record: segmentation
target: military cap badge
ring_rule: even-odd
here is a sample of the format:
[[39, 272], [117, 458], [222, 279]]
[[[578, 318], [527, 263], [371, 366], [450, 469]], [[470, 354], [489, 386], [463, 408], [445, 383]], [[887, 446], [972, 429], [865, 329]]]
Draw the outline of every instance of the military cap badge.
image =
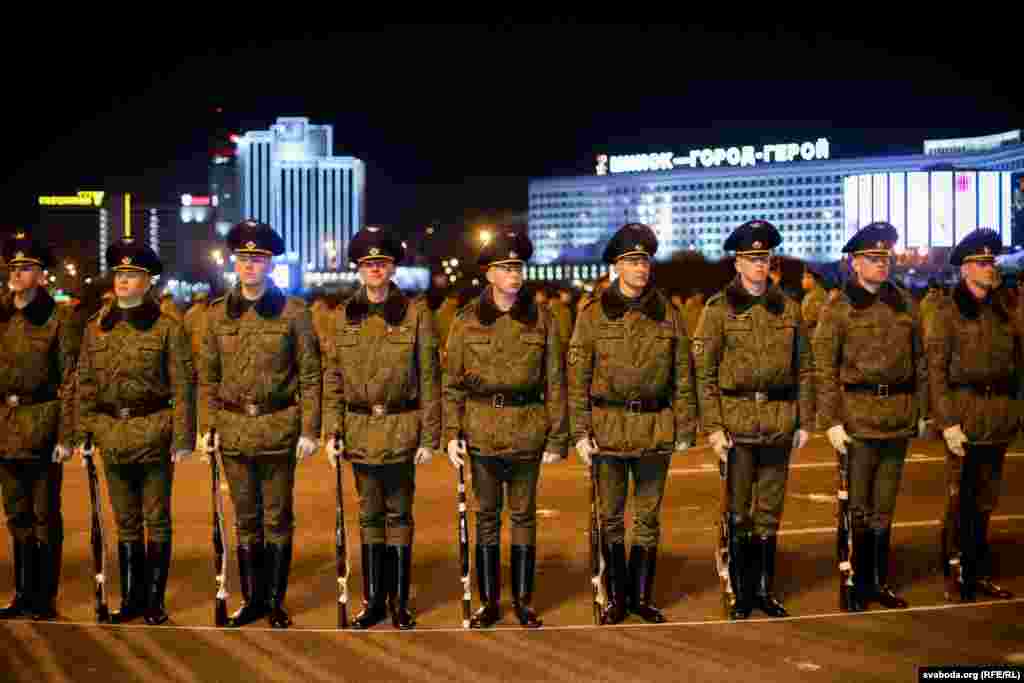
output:
[[373, 247], [369, 249], [369, 255], [372, 256], [378, 256], [380, 253], [380, 249], [377, 247]]
[[131, 265], [133, 259], [129, 256], [124, 256], [122, 259], [122, 264], [125, 265]]
[[25, 257], [24, 252], [20, 251], [19, 251], [15, 253], [14, 258], [14, 259], [19, 260], [24, 259]]
[[762, 242], [760, 241], [754, 241], [752, 245], [753, 250], [758, 250], [762, 249]]
[[255, 249], [257, 245], [254, 241], [248, 241], [246, 244], [246, 248], [250, 250]]
[[518, 255], [516, 251], [513, 250], [509, 252], [509, 257], [510, 259], [514, 259], [518, 258]]

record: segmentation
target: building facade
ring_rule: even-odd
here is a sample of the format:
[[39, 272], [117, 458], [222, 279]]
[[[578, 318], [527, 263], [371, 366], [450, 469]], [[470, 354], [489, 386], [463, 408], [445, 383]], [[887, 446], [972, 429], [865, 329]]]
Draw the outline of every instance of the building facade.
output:
[[693, 150], [683, 155], [664, 153], [612, 156], [599, 154], [593, 176], [533, 179], [529, 183], [529, 233], [536, 247], [535, 258], [542, 265], [598, 262], [607, 239], [625, 222], [650, 224], [660, 238], [659, 260], [683, 250], [698, 251], [711, 260], [722, 258], [721, 244], [736, 226], [751, 219], [765, 219], [778, 226], [784, 238], [779, 253], [804, 260], [824, 262], [837, 260], [849, 235], [873, 220], [889, 220], [901, 233], [900, 249], [948, 246], [977, 226], [1000, 230], [1005, 244], [1016, 244], [1013, 233], [1014, 200], [1021, 192], [1016, 176], [1024, 169], [1024, 147], [1019, 130], [997, 135], [956, 140], [926, 141], [923, 154], [833, 159], [828, 139], [800, 143]]

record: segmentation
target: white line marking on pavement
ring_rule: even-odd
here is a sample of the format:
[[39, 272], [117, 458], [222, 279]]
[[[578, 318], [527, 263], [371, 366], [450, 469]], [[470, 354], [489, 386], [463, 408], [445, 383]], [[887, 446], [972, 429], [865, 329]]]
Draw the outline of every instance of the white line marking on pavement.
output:
[[[717, 465], [702, 464], [695, 467], [679, 468], [672, 468], [668, 471], [672, 474], [697, 474], [718, 473]], [[922, 454], [916, 453], [908, 456], [905, 461], [906, 464], [927, 464], [944, 463], [946, 458], [937, 456], [929, 456]], [[836, 469], [836, 462], [808, 462], [806, 463], [791, 463], [788, 469]], [[1006, 458], [1024, 458], [1024, 452], [1007, 452]]]
[[306, 628], [274, 629], [267, 627], [245, 627], [241, 629], [220, 628], [212, 626], [186, 626], [172, 625], [152, 626], [141, 624], [100, 625], [92, 622], [10, 620], [0, 623], [0, 629], [18, 624], [29, 624], [35, 628], [51, 626], [84, 627], [131, 630], [136, 629], [190, 631], [221, 631], [227, 634], [241, 634], [249, 632], [265, 632], [279, 634], [341, 634], [366, 637], [376, 635], [386, 635], [411, 637], [417, 634], [458, 633], [469, 635], [482, 635], [498, 632], [508, 632], [526, 635], [553, 631], [664, 628], [686, 626], [745, 626], [831, 619], [884, 617], [895, 616], [906, 613], [931, 612], [1019, 604], [1024, 603], [1024, 597], [1005, 600], [983, 601], [971, 603], [938, 604], [905, 608], [869, 611], [855, 613], [843, 612], [834, 612], [778, 618], [765, 617], [734, 621], [722, 619], [666, 622], [660, 624], [636, 623], [597, 626], [592, 624], [583, 624], [556, 626], [544, 626], [538, 629], [527, 629], [517, 626], [505, 626], [480, 630], [451, 627], [423, 628], [400, 630], [388, 628], [377, 630], [341, 630], [330, 628]]
[[799, 499], [806, 500], [817, 503], [834, 503], [836, 500], [836, 495], [832, 494], [822, 494], [818, 493], [804, 494], [793, 493], [795, 494], [789, 494], [789, 497]]
[[[801, 535], [837, 532], [837, 527], [831, 526], [829, 527], [817, 527], [790, 529], [783, 528], [779, 531], [779, 535]], [[893, 527], [904, 528], [933, 527], [943, 524], [942, 520], [923, 520], [921, 521], [897, 522], [892, 525]], [[1017, 514], [1015, 515], [992, 515], [991, 521], [1011, 521], [1024, 520], [1024, 514]]]

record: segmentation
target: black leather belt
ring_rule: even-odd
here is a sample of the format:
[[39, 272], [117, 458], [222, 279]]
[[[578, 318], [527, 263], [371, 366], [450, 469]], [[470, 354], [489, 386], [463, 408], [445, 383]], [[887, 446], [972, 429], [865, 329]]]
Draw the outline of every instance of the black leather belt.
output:
[[844, 391], [851, 393], [865, 393], [874, 394], [878, 397], [885, 398], [893, 395], [906, 394], [911, 394], [915, 392], [916, 385], [914, 381], [906, 381], [898, 384], [873, 384], [869, 383], [853, 384], [844, 384]]
[[346, 408], [347, 412], [364, 415], [371, 415], [377, 417], [388, 415], [405, 413], [419, 410], [420, 406], [418, 400], [408, 400], [394, 403], [378, 404], [367, 404], [347, 403]]
[[753, 399], [757, 402], [776, 401], [793, 401], [797, 399], [797, 394], [796, 387], [785, 387], [783, 388], [775, 388], [762, 391], [743, 391], [727, 389], [721, 389], [722, 395], [732, 397]]
[[57, 399], [57, 393], [49, 386], [44, 387], [32, 394], [20, 394], [8, 393], [2, 394], [4, 404], [8, 407], [13, 408], [28, 405], [49, 402]]
[[223, 410], [252, 417], [256, 417], [274, 413], [296, 405], [295, 397], [290, 397], [279, 402], [261, 403], [250, 402], [248, 403], [235, 403], [227, 401], [220, 401], [220, 406]]
[[659, 412], [671, 406], [673, 401], [666, 397], [644, 398], [629, 400], [613, 400], [600, 397], [591, 397], [591, 405], [602, 408], [613, 407], [624, 408], [626, 412], [638, 414]]
[[474, 402], [488, 404], [494, 408], [515, 407], [519, 407], [543, 403], [543, 396], [540, 392], [524, 393], [517, 393], [497, 392], [492, 394], [470, 394], [468, 398]]
[[976, 393], [986, 397], [997, 396], [1009, 396], [1015, 394], [1015, 389], [1014, 382], [1008, 378], [1004, 378], [990, 382], [977, 382], [952, 384], [950, 388], [957, 389], [969, 389]]
[[162, 398], [135, 404], [127, 405], [101, 404], [97, 405], [97, 411], [118, 419], [127, 419], [144, 417], [169, 408], [173, 406], [173, 400], [166, 398]]

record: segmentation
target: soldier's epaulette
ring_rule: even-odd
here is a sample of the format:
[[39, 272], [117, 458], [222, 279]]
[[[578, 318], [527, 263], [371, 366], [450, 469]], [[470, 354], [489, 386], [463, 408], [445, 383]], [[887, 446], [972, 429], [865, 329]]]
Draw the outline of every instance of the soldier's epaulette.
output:
[[719, 305], [724, 305], [726, 302], [725, 290], [721, 290], [713, 295], [706, 301], [706, 306]]
[[225, 301], [227, 295], [223, 295], [221, 296], [216, 298], [211, 301], [209, 305], [212, 306], [221, 303]]

